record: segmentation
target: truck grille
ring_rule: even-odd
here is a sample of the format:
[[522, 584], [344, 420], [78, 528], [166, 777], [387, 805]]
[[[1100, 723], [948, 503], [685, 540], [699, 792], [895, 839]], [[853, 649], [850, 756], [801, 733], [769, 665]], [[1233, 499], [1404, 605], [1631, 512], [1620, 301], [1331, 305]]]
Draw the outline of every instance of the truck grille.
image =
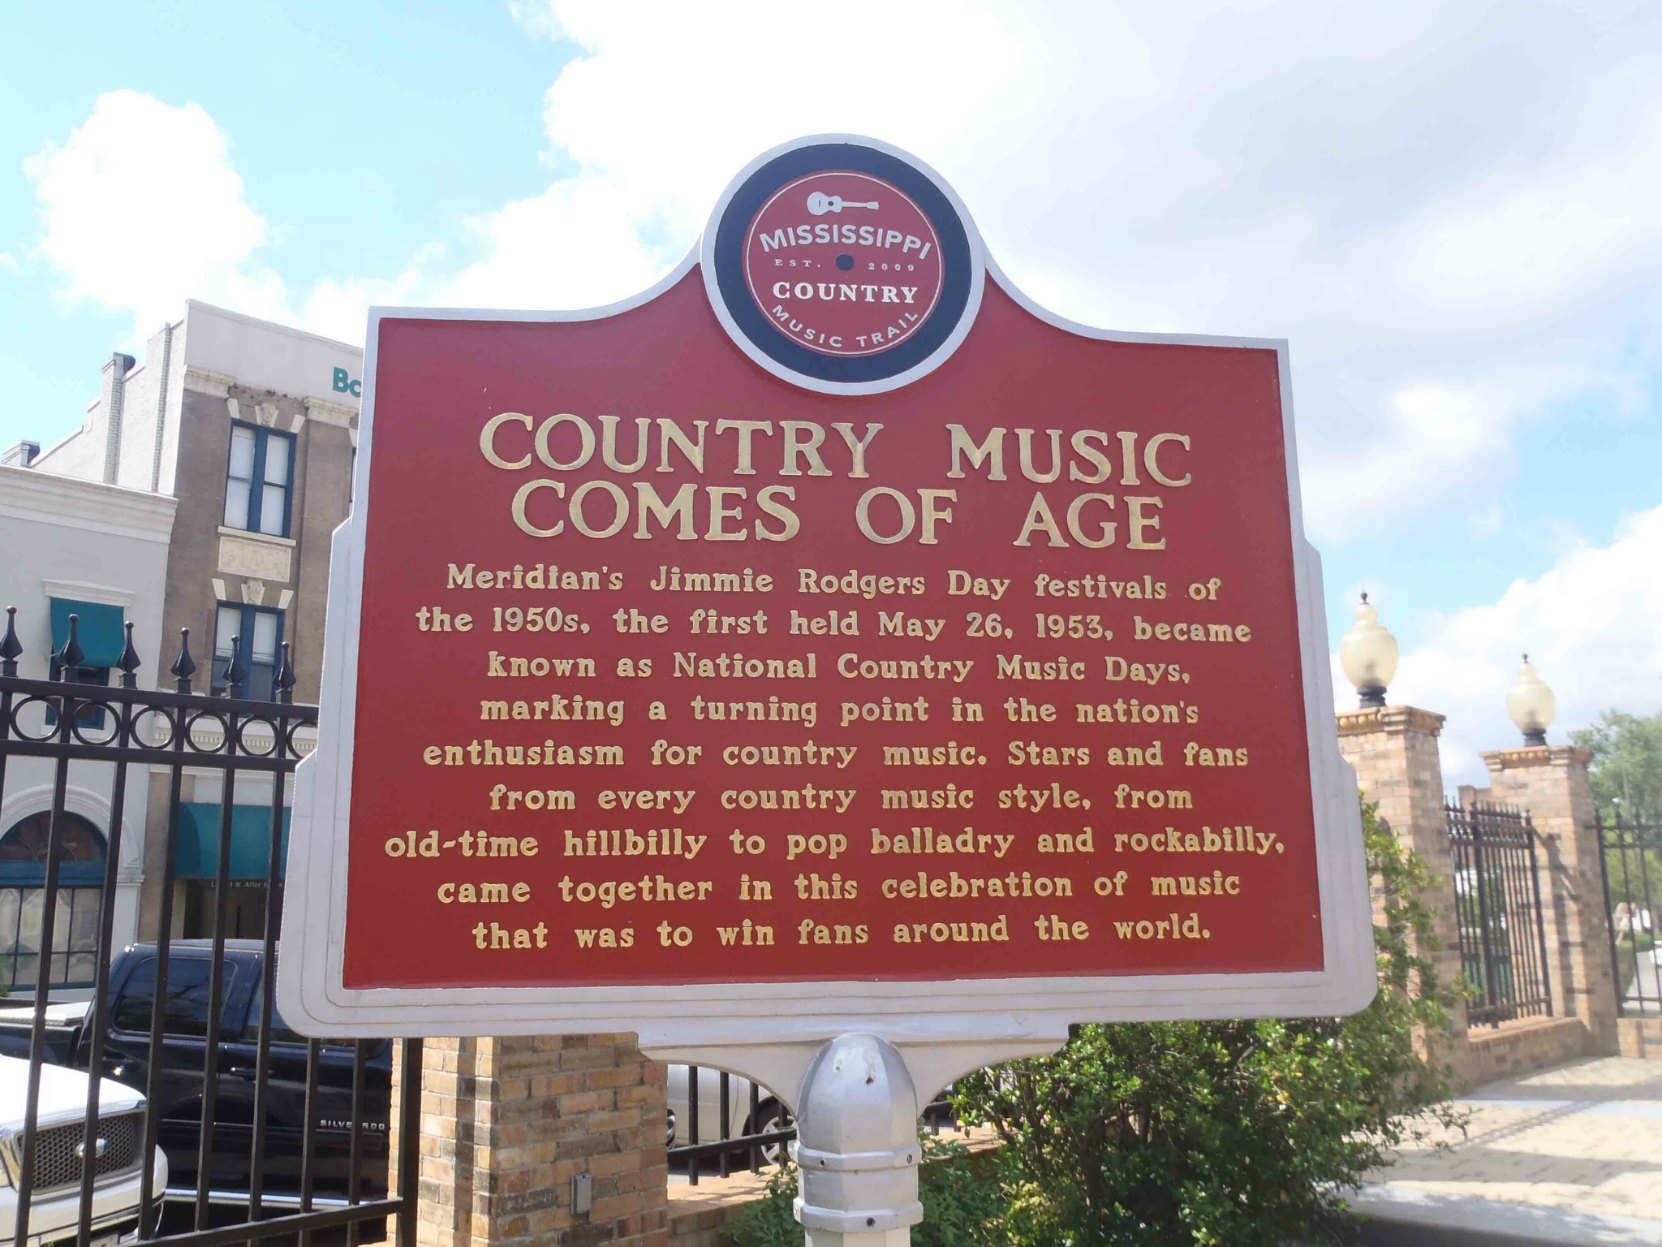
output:
[[[42, 1128], [36, 1134], [32, 1186], [37, 1193], [80, 1183], [83, 1174], [82, 1157], [84, 1125], [77, 1122], [72, 1124]], [[136, 1167], [140, 1145], [139, 1114], [124, 1114], [100, 1118], [95, 1136], [103, 1145], [93, 1162], [93, 1171], [99, 1178]], [[15, 1162], [21, 1165], [24, 1139], [19, 1135], [11, 1141]]]

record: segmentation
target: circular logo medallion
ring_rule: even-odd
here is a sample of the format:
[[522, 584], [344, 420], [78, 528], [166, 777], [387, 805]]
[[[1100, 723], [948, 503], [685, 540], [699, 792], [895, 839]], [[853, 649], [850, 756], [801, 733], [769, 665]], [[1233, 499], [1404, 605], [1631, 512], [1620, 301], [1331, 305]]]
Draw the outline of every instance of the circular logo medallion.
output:
[[904, 342], [923, 326], [940, 299], [945, 276], [940, 239], [928, 217], [901, 189], [882, 179], [848, 170], [813, 173], [784, 187], [765, 203], [747, 230], [743, 259], [747, 287], [755, 305], [792, 339], [822, 354], [847, 357], [875, 354]]
[[983, 261], [978, 240], [952, 193], [931, 172], [905, 155], [870, 140], [812, 138], [770, 152], [740, 175], [718, 206], [702, 245], [705, 283], [718, 316], [737, 346], [774, 374], [806, 388], [835, 393], [871, 393], [896, 388], [930, 371], [947, 357], [967, 332], [983, 290]]

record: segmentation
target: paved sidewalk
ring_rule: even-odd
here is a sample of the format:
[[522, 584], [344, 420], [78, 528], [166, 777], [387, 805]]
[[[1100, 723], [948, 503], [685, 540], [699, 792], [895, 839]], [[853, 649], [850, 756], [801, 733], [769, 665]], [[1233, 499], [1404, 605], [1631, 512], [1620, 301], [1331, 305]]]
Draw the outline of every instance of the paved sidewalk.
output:
[[[1466, 1133], [1438, 1132], [1452, 1147], [1440, 1152], [1429, 1145], [1407, 1148], [1352, 1200], [1353, 1208], [1383, 1224], [1401, 1226], [1403, 1242], [1606, 1244], [1662, 1244], [1662, 1062], [1603, 1058], [1575, 1062], [1550, 1071], [1480, 1087], [1459, 1101], [1472, 1112]], [[1432, 1226], [1451, 1232], [1437, 1237]]]

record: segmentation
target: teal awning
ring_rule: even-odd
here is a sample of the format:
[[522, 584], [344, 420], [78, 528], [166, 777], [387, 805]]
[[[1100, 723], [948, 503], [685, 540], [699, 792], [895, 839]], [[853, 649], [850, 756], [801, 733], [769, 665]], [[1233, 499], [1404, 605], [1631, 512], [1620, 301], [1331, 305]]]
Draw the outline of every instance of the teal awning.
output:
[[[221, 816], [221, 807], [218, 803], [181, 802], [176, 842], [176, 877], [180, 879], [212, 879], [217, 877]], [[235, 880], [266, 879], [269, 862], [271, 811], [269, 805], [233, 805], [228, 878]], [[291, 812], [286, 808], [281, 811], [282, 856], [279, 863], [279, 878], [286, 867], [286, 845]]]
[[122, 607], [53, 596], [50, 600], [50, 615], [53, 654], [61, 652], [67, 640], [70, 614], [77, 615], [77, 639], [85, 655], [83, 665], [90, 667], [112, 668], [118, 664], [125, 648], [124, 613]]

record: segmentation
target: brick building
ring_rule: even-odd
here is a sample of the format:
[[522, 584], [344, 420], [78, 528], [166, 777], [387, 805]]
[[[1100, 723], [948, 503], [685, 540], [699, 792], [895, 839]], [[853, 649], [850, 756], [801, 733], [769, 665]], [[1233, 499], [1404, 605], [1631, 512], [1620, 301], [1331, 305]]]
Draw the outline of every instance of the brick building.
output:
[[[292, 646], [296, 700], [315, 700], [318, 695], [331, 533], [349, 512], [362, 354], [361, 348], [191, 301], [181, 321], [163, 326], [147, 343], [143, 361], [118, 353], [104, 363], [99, 396], [87, 407], [81, 428], [41, 454], [26, 448], [15, 462], [32, 470], [176, 498], [166, 572], [160, 651], [164, 668], [177, 652], [180, 629], [188, 628], [200, 686], [223, 687], [233, 638], [239, 636], [247, 668], [246, 697], [268, 699], [285, 642]], [[211, 920], [221, 793], [219, 777], [205, 771], [187, 775], [180, 818], [175, 934], [197, 935]], [[233, 795], [231, 934], [258, 934], [267, 906], [263, 841], [271, 794], [246, 776]], [[168, 802], [164, 791], [151, 794], [139, 931], [155, 933]]]

